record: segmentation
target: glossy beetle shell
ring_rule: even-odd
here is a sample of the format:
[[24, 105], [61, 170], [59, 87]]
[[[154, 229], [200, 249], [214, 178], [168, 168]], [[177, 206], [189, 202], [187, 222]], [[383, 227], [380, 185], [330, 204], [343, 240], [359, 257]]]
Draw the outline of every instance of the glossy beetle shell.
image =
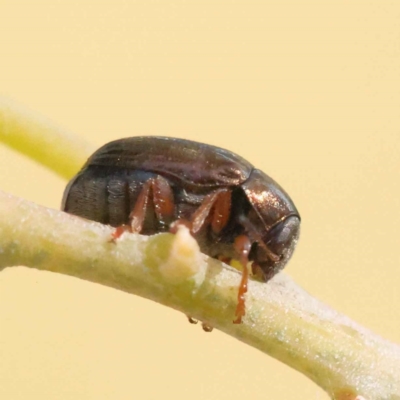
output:
[[[148, 180], [157, 176], [164, 177], [172, 189], [174, 200], [174, 219], [189, 219], [208, 194], [222, 188], [228, 188], [232, 196], [232, 202], [228, 223], [218, 235], [205, 229], [196, 237], [203, 252], [213, 257], [221, 256], [235, 258], [233, 243], [237, 235], [246, 234], [252, 238], [253, 244], [249, 258], [260, 266], [266, 281], [284, 266], [292, 254], [299, 235], [300, 217], [298, 211], [288, 195], [275, 181], [241, 157], [227, 150], [201, 143], [180, 139], [161, 137], [133, 137], [114, 141], [103, 146], [90, 157], [82, 169], [70, 182], [66, 188], [61, 208], [66, 212], [116, 227], [129, 222], [129, 216], [144, 184]], [[142, 234], [152, 234], [168, 230], [168, 226], [161, 225], [154, 216], [154, 212], [147, 212]], [[272, 261], [266, 254], [260, 241], [279, 257], [279, 261]]]

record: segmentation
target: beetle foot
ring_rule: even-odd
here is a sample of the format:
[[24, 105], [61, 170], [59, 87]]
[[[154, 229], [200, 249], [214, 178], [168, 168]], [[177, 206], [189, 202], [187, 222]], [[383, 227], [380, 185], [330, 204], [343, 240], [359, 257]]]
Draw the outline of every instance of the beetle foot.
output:
[[124, 232], [132, 232], [130, 225], [123, 224], [123, 225], [117, 227], [112, 234], [110, 239], [109, 242], [114, 243], [116, 243], [116, 240], [120, 238]]
[[228, 265], [230, 265], [230, 264], [232, 260], [232, 258], [231, 257], [223, 256], [218, 256], [218, 260]]
[[[202, 329], [206, 332], [212, 332], [213, 328], [209, 323], [203, 322], [200, 324], [202, 325]], [[199, 321], [196, 319], [190, 316], [187, 316], [189, 323], [193, 324], [197, 324]]]
[[197, 324], [198, 322], [198, 320], [191, 317], [192, 316], [187, 316], [189, 323], [193, 324]]
[[205, 332], [212, 332], [213, 328], [212, 326], [205, 322], [202, 322], [202, 327]]

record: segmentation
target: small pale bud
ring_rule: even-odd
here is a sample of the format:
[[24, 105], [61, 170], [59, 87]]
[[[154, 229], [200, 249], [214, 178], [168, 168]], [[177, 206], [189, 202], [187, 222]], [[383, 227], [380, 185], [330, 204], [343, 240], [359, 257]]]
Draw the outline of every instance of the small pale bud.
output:
[[171, 248], [168, 259], [160, 265], [159, 269], [163, 276], [172, 283], [180, 283], [189, 279], [193, 280], [197, 286], [203, 282], [206, 270], [206, 266], [202, 259], [202, 255], [197, 242], [192, 236], [188, 228], [182, 225], [180, 225], [177, 230]]

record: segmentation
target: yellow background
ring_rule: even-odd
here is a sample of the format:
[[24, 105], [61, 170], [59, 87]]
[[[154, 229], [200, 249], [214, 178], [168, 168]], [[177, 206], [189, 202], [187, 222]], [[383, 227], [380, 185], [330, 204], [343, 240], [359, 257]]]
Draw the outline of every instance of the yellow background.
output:
[[[1, 0], [0, 5], [0, 94], [18, 101], [98, 146], [116, 138], [138, 135], [165, 135], [193, 139], [235, 150], [273, 177], [290, 193], [302, 215], [301, 242], [286, 272], [313, 295], [390, 340], [400, 342], [400, 238], [400, 182], [399, 175], [400, 127], [400, 2], [388, 0], [283, 1], [97, 0]], [[199, 326], [190, 326], [181, 314], [137, 297], [75, 279], [22, 268], [10, 268], [0, 273], [0, 399], [7, 399], [239, 399], [326, 399], [326, 395], [306, 378], [277, 361], [218, 332], [204, 334]], [[0, 146], [0, 188], [49, 207], [58, 208], [65, 183], [46, 169]]]

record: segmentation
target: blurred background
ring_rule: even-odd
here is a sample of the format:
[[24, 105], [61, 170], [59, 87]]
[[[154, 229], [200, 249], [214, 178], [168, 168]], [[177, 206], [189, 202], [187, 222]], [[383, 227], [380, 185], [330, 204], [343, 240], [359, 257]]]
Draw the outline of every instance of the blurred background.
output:
[[[400, 104], [400, 3], [390, 0], [281, 1], [167, 0], [51, 0], [3, 0], [0, 4], [0, 95], [14, 100], [92, 143], [94, 148], [116, 138], [139, 135], [163, 135], [198, 140], [236, 151], [278, 181], [290, 194], [302, 215], [302, 232], [299, 246], [285, 271], [311, 294], [389, 340], [400, 342], [399, 198]], [[152, 302], [105, 287], [63, 276], [18, 267], [0, 273], [0, 399], [189, 399], [327, 399], [326, 395], [306, 378], [277, 361], [221, 333], [205, 334], [199, 326], [189, 325], [183, 315]], [[40, 166], [0, 145], [0, 189], [52, 208], [58, 208], [66, 182]]]

